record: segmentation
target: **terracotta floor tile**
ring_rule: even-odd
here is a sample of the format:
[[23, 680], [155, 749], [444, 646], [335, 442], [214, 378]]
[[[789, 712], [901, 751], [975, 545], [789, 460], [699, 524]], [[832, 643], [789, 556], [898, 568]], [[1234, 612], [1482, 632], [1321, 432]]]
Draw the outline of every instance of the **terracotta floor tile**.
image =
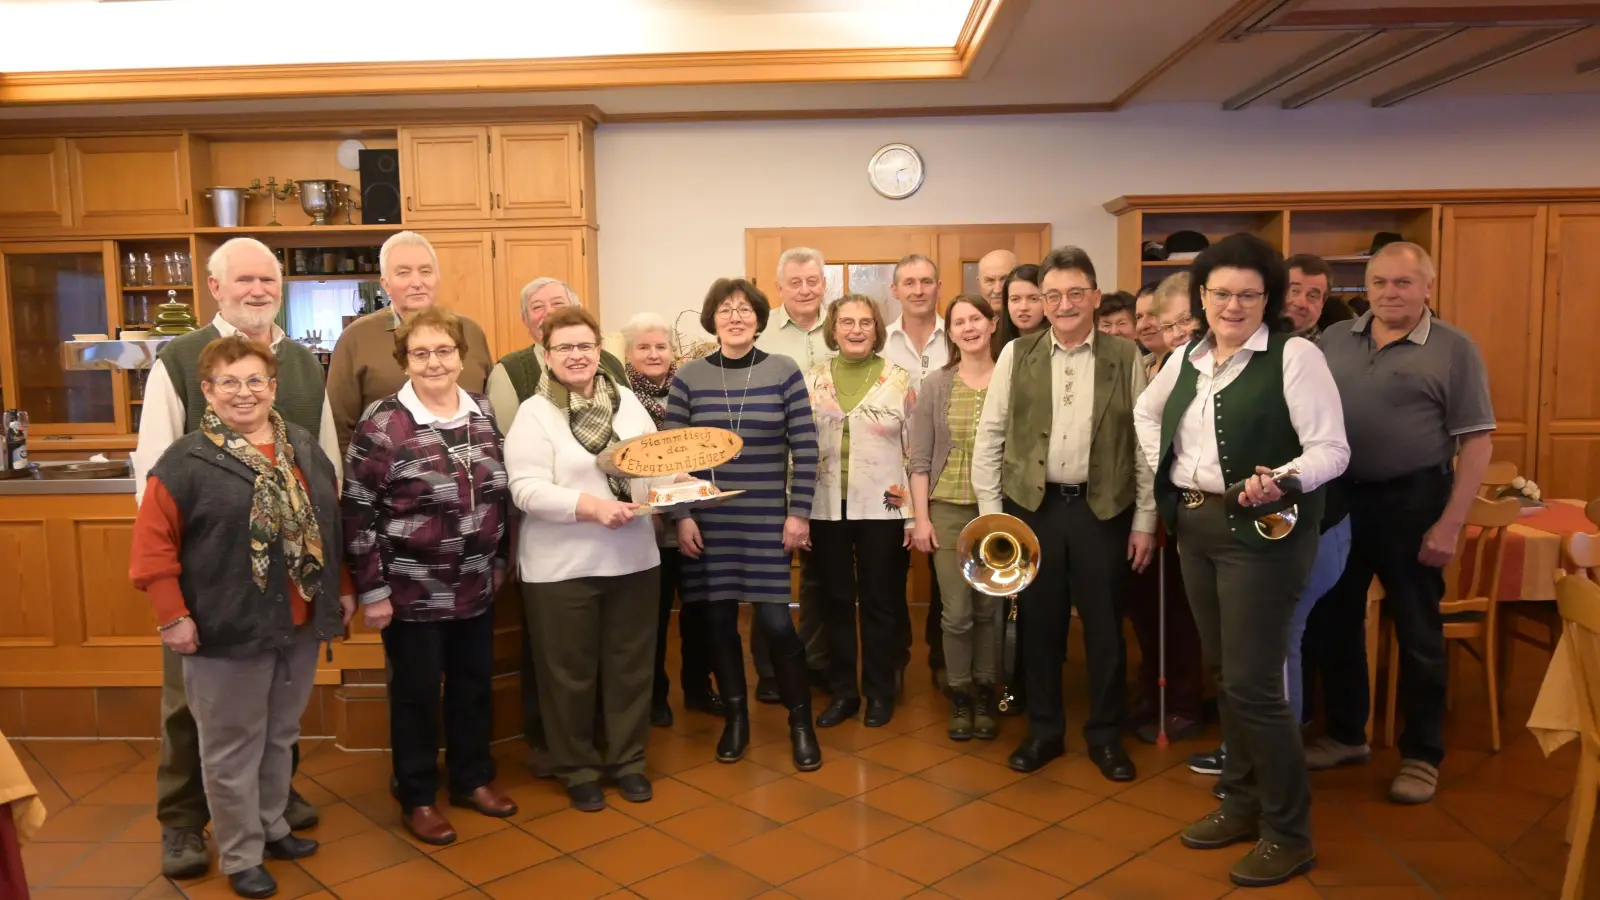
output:
[[858, 853], [860, 857], [920, 883], [930, 885], [984, 858], [988, 853], [973, 846], [919, 826], [901, 832]]
[[1038, 772], [1034, 777], [1041, 777], [1082, 790], [1100, 797], [1111, 797], [1129, 788], [1129, 784], [1108, 781], [1100, 772], [1097, 766], [1082, 754], [1072, 754], [1051, 762]]
[[947, 709], [939, 710], [919, 705], [900, 704], [896, 707], [892, 720], [883, 728], [906, 734], [937, 724], [947, 727], [949, 713]]
[[[145, 805], [98, 805], [74, 804], [63, 809], [50, 810], [45, 824], [34, 837], [34, 841], [43, 843], [60, 842], [81, 842], [100, 843], [127, 829], [137, 819], [150, 814], [152, 807]], [[159, 833], [154, 840], [159, 840]]]
[[[183, 892], [178, 889], [174, 883], [164, 877], [159, 877], [133, 896], [133, 900], [183, 900], [184, 896]], [[321, 900], [332, 900], [331, 895]]]
[[399, 829], [401, 823], [399, 806], [386, 787], [363, 794], [341, 798], [355, 810], [381, 828], [388, 829]]
[[714, 751], [709, 754], [704, 742], [680, 737], [673, 737], [659, 740], [652, 739], [646, 747], [646, 763], [652, 769], [665, 775], [674, 775], [680, 772], [715, 761]]
[[99, 847], [97, 843], [59, 843], [31, 842], [22, 846], [21, 851], [24, 869], [30, 885], [41, 886], [49, 884], [58, 876]]
[[1002, 856], [1075, 884], [1086, 884], [1132, 858], [1133, 854], [1118, 846], [1058, 827], [1050, 827], [1003, 851]]
[[559, 783], [553, 779], [536, 779], [530, 783], [520, 784], [506, 789], [506, 793], [518, 806], [518, 813], [509, 820], [514, 823], [519, 823], [570, 808], [570, 800], [566, 792]]
[[656, 824], [659, 830], [705, 852], [713, 852], [742, 842], [777, 827], [776, 823], [741, 807], [723, 801], [696, 809]]
[[792, 777], [788, 777], [758, 787], [750, 791], [731, 797], [730, 802], [776, 822], [785, 823], [799, 819], [845, 800], [843, 796]]
[[1073, 885], [1045, 873], [997, 856], [991, 856], [937, 883], [934, 888], [958, 900], [990, 900], [1001, 897], [1011, 900], [1043, 900], [1062, 897], [1073, 891]]
[[[331, 771], [315, 774], [301, 770], [327, 790], [344, 799], [378, 790], [388, 790], [393, 772], [389, 766], [375, 765], [377, 759], [369, 759], [367, 765], [342, 766]], [[443, 800], [443, 791], [439, 797]]]
[[922, 886], [883, 867], [858, 857], [849, 856], [784, 885], [784, 889], [802, 900], [837, 900], [841, 898], [873, 898], [877, 900], [899, 900], [919, 891]]
[[986, 795], [983, 800], [1047, 822], [1056, 823], [1101, 802], [1102, 797], [1049, 780], [1037, 777], [1029, 777], [1010, 786]]
[[301, 861], [302, 867], [324, 885], [334, 886], [383, 869], [416, 859], [421, 855], [418, 850], [394, 835], [382, 830], [368, 830], [337, 841], [323, 844], [316, 855]]
[[872, 807], [913, 822], [925, 822], [973, 801], [970, 795], [923, 780], [917, 777], [908, 777], [876, 789], [861, 796], [860, 801]]
[[[830, 749], [836, 755], [840, 753], [847, 754], [895, 739], [902, 733], [886, 728], [866, 728], [859, 717], [833, 727], [816, 729], [819, 742], [823, 747], [826, 760]], [[816, 711], [822, 711], [819, 706]]]
[[974, 796], [981, 796], [999, 790], [1022, 780], [1026, 776], [1003, 767], [966, 756], [960, 756], [921, 772], [919, 778]]
[[379, 769], [387, 775], [392, 771], [392, 763], [388, 752], [352, 751], [343, 750], [330, 742], [309, 752], [302, 750], [298, 774], [311, 777], [320, 781], [319, 776], [344, 768], [359, 764], [369, 768]]
[[54, 881], [54, 887], [123, 887], [142, 888], [160, 874], [160, 845], [150, 844], [128, 844], [106, 843], [91, 851], [69, 869], [59, 874]]
[[377, 828], [375, 824], [346, 803], [338, 802], [319, 807], [319, 821], [317, 826], [304, 832], [305, 836], [315, 839], [325, 845], [356, 834]]
[[[321, 892], [323, 887], [295, 862], [268, 860], [265, 865], [278, 883], [279, 890], [273, 900], [294, 900]], [[214, 877], [195, 883], [186, 884], [181, 895], [191, 900], [237, 900], [237, 896], [232, 890], [227, 878], [213, 871]]]
[[563, 853], [570, 853], [642, 827], [641, 823], [608, 807], [597, 812], [582, 812], [570, 809], [524, 823], [520, 827]]
[[30, 891], [33, 900], [130, 900], [138, 891], [132, 888], [80, 887], [52, 887]]
[[459, 841], [438, 851], [432, 858], [471, 885], [481, 885], [557, 857], [559, 852], [520, 829], [508, 828], [489, 835], [464, 842]]
[[[300, 793], [303, 798], [316, 807], [320, 807], [339, 802], [339, 797], [309, 777], [297, 773], [293, 781], [293, 788]], [[153, 758], [143, 761], [146, 763], [159, 762]]]
[[797, 821], [790, 826], [816, 839], [847, 852], [855, 852], [910, 827], [912, 823], [887, 813], [877, 810], [857, 801], [851, 801], [839, 804]]
[[843, 850], [815, 839], [795, 829], [786, 827], [772, 830], [738, 844], [718, 851], [716, 856], [752, 874], [770, 884], [783, 884], [831, 863], [845, 855]]
[[960, 755], [960, 751], [948, 746], [939, 746], [909, 737], [899, 737], [856, 752], [857, 757], [909, 774], [919, 772]]
[[94, 805], [137, 805], [141, 806], [154, 804], [156, 800], [155, 780], [147, 773], [129, 772], [115, 776], [80, 799], [80, 803]]
[[794, 778], [846, 797], [855, 797], [904, 777], [902, 772], [853, 756], [837, 756], [831, 759], [826, 759], [822, 768], [812, 772], [796, 774]]
[[[752, 746], [747, 750], [744, 759], [785, 775], [796, 773], [793, 762], [792, 748], [786, 738], [782, 741]], [[825, 765], [833, 759], [848, 754], [844, 751], [823, 747], [823, 759]]]
[[111, 838], [112, 842], [123, 843], [151, 843], [160, 842], [162, 833], [161, 827], [152, 807], [148, 812], [143, 813], [130, 824]]
[[1161, 778], [1150, 778], [1115, 796], [1117, 802], [1184, 823], [1196, 821], [1210, 814], [1218, 808], [1219, 802], [1208, 789], [1196, 788], [1171, 779]]
[[[441, 805], [440, 809], [457, 832], [457, 844], [476, 840], [485, 836], [512, 829], [511, 820], [481, 815], [469, 810]], [[397, 825], [388, 829], [390, 833], [429, 856], [440, 852], [443, 848], [421, 842], [402, 826]]]
[[706, 856], [630, 886], [633, 891], [648, 900], [747, 900], [767, 891], [771, 885], [741, 869], [714, 857]]
[[744, 793], [762, 785], [786, 777], [776, 771], [746, 760], [733, 764], [724, 764], [713, 760], [696, 767], [679, 772], [674, 777], [690, 786], [719, 798], [725, 798]]
[[1209, 880], [1140, 856], [1112, 871], [1088, 886], [1111, 900], [1213, 900], [1230, 892], [1233, 885]]
[[579, 861], [619, 884], [627, 885], [641, 881], [698, 858], [702, 852], [653, 828], [643, 828], [584, 849], [572, 856]]
[[1525, 836], [1506, 852], [1506, 859], [1526, 875], [1535, 883], [1551, 892], [1558, 892], [1562, 884], [1571, 846], [1560, 836], [1537, 831]]
[[1259, 900], [1322, 900], [1322, 893], [1306, 879], [1301, 877], [1279, 885], [1263, 888], [1236, 888], [1224, 896], [1230, 900], [1250, 900], [1255, 897]]
[[611, 804], [618, 811], [643, 823], [652, 824], [719, 801], [717, 798], [673, 778], [658, 778], [653, 781], [653, 799], [644, 803], [631, 803], [621, 800], [620, 795], [611, 792], [608, 798], [616, 801]]
[[1473, 842], [1422, 842], [1397, 842], [1390, 847], [1425, 883], [1436, 890], [1459, 887], [1503, 886], [1518, 886], [1526, 883], [1526, 877], [1497, 853], [1486, 852], [1482, 844]]
[[1474, 840], [1473, 836], [1453, 818], [1433, 804], [1426, 804], [1407, 806], [1381, 801], [1357, 804], [1369, 833], [1378, 839], [1387, 841], [1416, 840], [1469, 842]]
[[1185, 827], [1185, 822], [1122, 803], [1119, 798], [1103, 802], [1063, 821], [1062, 827], [1099, 838], [1134, 852], [1143, 852]]
[[437, 900], [458, 893], [469, 886], [460, 878], [430, 859], [416, 859], [362, 877], [338, 886], [337, 892], [341, 900], [392, 900], [402, 897], [406, 900]]
[[1539, 887], [1527, 881], [1517, 884], [1500, 884], [1489, 886], [1457, 886], [1438, 889], [1438, 896], [1444, 900], [1549, 900], [1558, 894]]
[[62, 775], [110, 770], [120, 773], [145, 758], [127, 741], [23, 741], [18, 743], [26, 749], [31, 757], [51, 775], [59, 779]]
[[1359, 839], [1355, 840], [1319, 840], [1316, 845], [1317, 859], [1316, 867], [1309, 873], [1310, 880], [1320, 888], [1332, 886], [1382, 886], [1413, 887], [1419, 884], [1417, 879], [1390, 849], [1372, 840]]
[[[123, 773], [122, 768], [108, 768], [86, 772], [71, 772], [56, 774], [50, 776], [72, 802], [79, 802]], [[150, 797], [143, 800], [134, 802], [150, 802]], [[147, 779], [147, 786], [151, 782]]]
[[1249, 849], [1249, 845], [1241, 844], [1236, 848], [1208, 851], [1193, 850], [1183, 846], [1179, 837], [1175, 835], [1140, 855], [1145, 858], [1176, 868], [1219, 883], [1229, 883], [1229, 873], [1232, 867]]
[[619, 887], [616, 883], [570, 858], [562, 857], [525, 870], [483, 886], [483, 891], [496, 900], [528, 900], [532, 898], [559, 898], [563, 900], [593, 900], [613, 892]]
[[1047, 823], [981, 800], [965, 805], [929, 821], [926, 826], [946, 835], [995, 853], [1048, 827]]

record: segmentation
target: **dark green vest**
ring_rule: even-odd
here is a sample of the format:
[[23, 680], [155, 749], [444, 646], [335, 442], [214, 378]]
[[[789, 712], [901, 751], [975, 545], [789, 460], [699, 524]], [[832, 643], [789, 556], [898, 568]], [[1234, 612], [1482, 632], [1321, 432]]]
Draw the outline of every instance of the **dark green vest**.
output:
[[[506, 355], [499, 361], [505, 369], [520, 403], [537, 393], [543, 370], [534, 347], [530, 346]], [[629, 384], [622, 362], [609, 352], [601, 350], [600, 367], [609, 374], [617, 385], [625, 387]]]
[[[1127, 510], [1136, 501], [1135, 454], [1139, 452], [1132, 419], [1134, 400], [1132, 393], [1133, 366], [1140, 365], [1137, 348], [1130, 340], [1098, 333], [1094, 338], [1094, 400], [1091, 416], [1091, 440], [1086, 501], [1098, 519], [1107, 520]], [[1050, 329], [1014, 340], [1010, 390], [1010, 400], [1002, 474], [1002, 491], [1024, 509], [1036, 510], [1044, 497], [1049, 437], [1056, 402], [1052, 386]]]
[[[1257, 465], [1275, 469], [1298, 457], [1303, 450], [1284, 398], [1283, 350], [1291, 335], [1272, 333], [1266, 350], [1254, 353], [1236, 379], [1214, 396], [1215, 427], [1225, 484], [1230, 486], [1255, 473]], [[1175, 455], [1173, 444], [1179, 422], [1197, 397], [1199, 373], [1185, 351], [1177, 379], [1162, 414], [1160, 463], [1155, 474], [1157, 506], [1169, 531], [1175, 533], [1175, 519], [1181, 492], [1171, 481], [1170, 472]], [[1317, 528], [1323, 515], [1324, 489], [1319, 487], [1298, 500], [1301, 527]], [[1259, 535], [1250, 520], [1238, 513], [1234, 504], [1229, 504], [1230, 525], [1236, 537], [1246, 544], [1265, 547], [1274, 544]]]
[[[286, 336], [274, 349], [279, 365], [275, 408], [285, 420], [301, 426], [318, 439], [325, 397], [323, 370], [315, 354]], [[185, 408], [185, 433], [196, 431], [207, 405], [201, 387], [198, 372], [199, 357], [206, 346], [221, 336], [214, 324], [178, 337], [163, 346], [158, 356]]]

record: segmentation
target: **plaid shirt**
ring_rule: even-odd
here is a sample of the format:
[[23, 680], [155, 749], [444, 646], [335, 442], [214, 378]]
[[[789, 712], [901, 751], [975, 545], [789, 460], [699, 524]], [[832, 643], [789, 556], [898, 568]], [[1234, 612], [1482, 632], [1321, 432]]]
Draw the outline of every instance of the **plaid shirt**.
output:
[[438, 621], [470, 618], [487, 611], [493, 599], [495, 571], [506, 566], [509, 550], [507, 515], [509, 495], [500, 436], [493, 422], [486, 396], [468, 394], [476, 406], [463, 429], [420, 424], [395, 395], [372, 404], [356, 427], [345, 459], [343, 526], [351, 572], [362, 605], [390, 598], [396, 619], [407, 621]]

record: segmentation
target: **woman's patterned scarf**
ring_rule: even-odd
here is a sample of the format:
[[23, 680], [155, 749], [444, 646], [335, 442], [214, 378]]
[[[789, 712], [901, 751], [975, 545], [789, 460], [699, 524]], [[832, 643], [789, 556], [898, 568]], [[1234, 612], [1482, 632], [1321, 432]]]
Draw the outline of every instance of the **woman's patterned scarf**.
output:
[[312, 505], [303, 486], [295, 474], [295, 456], [287, 437], [285, 422], [275, 410], [269, 413], [274, 436], [275, 460], [270, 460], [247, 439], [222, 421], [209, 406], [200, 421], [200, 430], [216, 446], [255, 471], [249, 525], [252, 578], [258, 589], [267, 590], [271, 545], [281, 537], [290, 579], [308, 602], [320, 592], [324, 565], [322, 538]]
[[629, 386], [651, 417], [658, 431], [664, 428], [665, 408], [664, 403], [670, 391], [670, 386], [676, 370], [675, 361], [667, 372], [662, 385], [658, 386], [648, 378], [637, 371], [630, 363], [625, 365], [625, 371], [629, 381]]
[[[589, 399], [572, 393], [553, 374], [541, 380], [540, 393], [566, 415], [572, 435], [586, 451], [597, 456], [618, 440], [614, 428], [614, 417], [620, 405], [620, 393], [604, 370], [596, 370], [593, 397]], [[608, 486], [617, 499], [627, 501], [632, 499], [631, 490], [626, 479], [607, 475]]]

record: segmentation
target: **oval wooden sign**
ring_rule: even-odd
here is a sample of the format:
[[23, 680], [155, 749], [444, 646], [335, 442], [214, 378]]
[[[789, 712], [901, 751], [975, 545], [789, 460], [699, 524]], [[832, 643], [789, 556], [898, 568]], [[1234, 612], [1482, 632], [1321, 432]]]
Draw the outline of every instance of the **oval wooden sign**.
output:
[[741, 453], [743, 442], [739, 435], [730, 430], [712, 427], [690, 427], [647, 434], [613, 445], [601, 458], [601, 468], [610, 474], [631, 477], [653, 478], [709, 469], [723, 464]]

